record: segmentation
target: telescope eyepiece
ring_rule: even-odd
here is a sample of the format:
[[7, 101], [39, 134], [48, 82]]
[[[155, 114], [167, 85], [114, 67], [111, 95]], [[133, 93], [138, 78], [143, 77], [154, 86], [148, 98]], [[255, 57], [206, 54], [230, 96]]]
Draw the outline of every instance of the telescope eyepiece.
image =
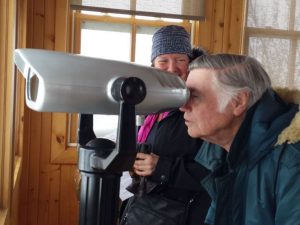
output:
[[146, 96], [146, 86], [144, 82], [140, 79], [136, 77], [131, 77], [127, 78], [123, 77], [119, 77], [119, 78], [115, 80], [111, 87], [111, 93], [113, 98], [118, 102], [123, 101], [130, 104], [138, 104], [142, 102]]

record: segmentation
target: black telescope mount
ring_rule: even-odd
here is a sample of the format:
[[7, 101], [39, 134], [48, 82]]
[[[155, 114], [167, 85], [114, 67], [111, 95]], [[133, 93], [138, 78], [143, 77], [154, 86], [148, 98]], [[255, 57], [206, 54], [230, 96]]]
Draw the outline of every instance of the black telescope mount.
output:
[[143, 101], [146, 96], [146, 88], [145, 84], [141, 79], [134, 77], [124, 78], [126, 77], [119, 77], [113, 83], [111, 87], [111, 96], [118, 102], [120, 107], [116, 142], [103, 138], [96, 138], [93, 129], [93, 114], [79, 114], [78, 142], [78, 155], [79, 153], [78, 166], [81, 176], [80, 199], [80, 206], [79, 225], [113, 225], [117, 224], [119, 201], [120, 179], [123, 171], [130, 170], [135, 159], [136, 151], [136, 125], [135, 121], [136, 117], [135, 109], [135, 105]]

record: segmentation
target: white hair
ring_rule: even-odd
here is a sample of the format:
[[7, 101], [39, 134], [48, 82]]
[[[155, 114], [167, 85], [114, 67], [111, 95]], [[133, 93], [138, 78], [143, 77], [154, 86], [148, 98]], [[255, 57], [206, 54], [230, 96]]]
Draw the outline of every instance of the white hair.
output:
[[255, 59], [251, 57], [243, 55], [225, 54], [216, 54], [214, 55], [204, 55], [199, 57], [192, 62], [189, 67], [189, 70], [200, 69], [200, 68], [212, 70], [213, 72], [213, 83], [218, 97], [219, 109], [222, 112], [231, 100], [235, 98], [241, 92], [246, 90], [249, 94], [249, 101], [248, 108], [255, 104], [261, 97], [267, 89], [271, 87], [271, 83], [270, 79], [268, 75], [260, 63]]

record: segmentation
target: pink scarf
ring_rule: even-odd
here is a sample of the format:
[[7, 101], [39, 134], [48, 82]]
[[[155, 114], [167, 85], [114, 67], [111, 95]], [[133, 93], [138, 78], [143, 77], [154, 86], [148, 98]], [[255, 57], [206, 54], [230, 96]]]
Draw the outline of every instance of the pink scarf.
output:
[[[140, 143], [144, 143], [146, 141], [149, 134], [154, 124], [157, 120], [159, 116], [159, 114], [152, 114], [147, 116], [143, 124], [140, 128], [138, 134], [138, 142]], [[166, 118], [169, 113], [170, 112], [164, 112], [163, 111], [161, 120], [162, 119]]]

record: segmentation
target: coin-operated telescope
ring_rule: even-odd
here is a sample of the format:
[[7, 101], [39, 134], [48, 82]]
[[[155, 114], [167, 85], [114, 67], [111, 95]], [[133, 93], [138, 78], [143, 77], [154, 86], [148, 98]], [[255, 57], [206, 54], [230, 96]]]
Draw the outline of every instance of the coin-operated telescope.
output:
[[[136, 153], [136, 130], [135, 123], [136, 115], [144, 115], [180, 107], [185, 103], [189, 96], [189, 92], [184, 83], [179, 77], [173, 74], [150, 67], [129, 63], [83, 56], [52, 51], [35, 49], [16, 49], [15, 54], [15, 63], [26, 80], [26, 103], [32, 110], [47, 112], [68, 112], [79, 113], [78, 146], [79, 159], [78, 164], [81, 175], [80, 212], [80, 225], [101, 225], [116, 224], [118, 211], [120, 181], [120, 177], [123, 171], [130, 170], [134, 161]], [[96, 138], [93, 129], [93, 114], [119, 115], [116, 142], [103, 138]]]

